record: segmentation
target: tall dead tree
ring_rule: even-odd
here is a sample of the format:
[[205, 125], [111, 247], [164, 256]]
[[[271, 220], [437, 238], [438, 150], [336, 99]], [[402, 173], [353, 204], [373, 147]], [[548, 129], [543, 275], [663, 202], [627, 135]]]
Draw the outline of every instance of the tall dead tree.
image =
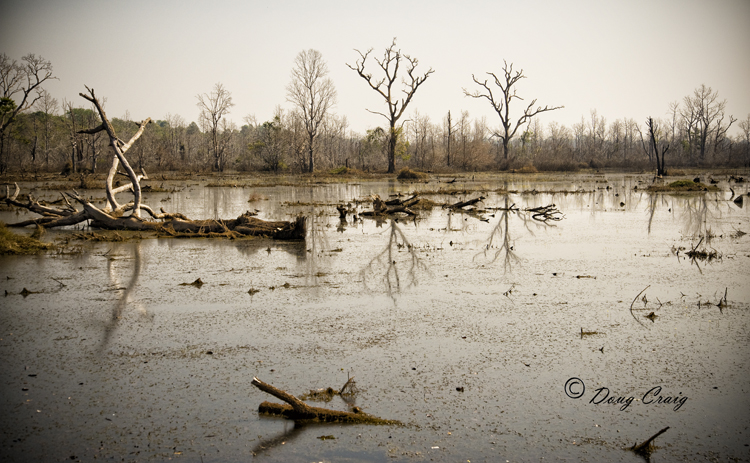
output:
[[220, 123], [233, 105], [231, 94], [221, 83], [216, 83], [211, 94], [201, 94], [197, 95], [199, 109], [201, 122], [210, 130], [211, 140], [211, 148], [214, 159], [214, 169], [217, 171], [223, 171], [225, 167], [225, 158], [224, 154], [226, 146], [225, 139], [220, 136]]
[[328, 68], [319, 51], [310, 49], [299, 53], [295, 59], [292, 75], [292, 80], [287, 88], [287, 99], [298, 107], [301, 113], [308, 139], [308, 158], [307, 169], [311, 174], [314, 170], [314, 146], [319, 131], [329, 110], [336, 100], [336, 91], [332, 81], [328, 76]]
[[657, 169], [657, 176], [666, 176], [665, 161], [665, 156], [670, 146], [668, 143], [660, 152], [659, 143], [657, 143], [658, 127], [651, 117], [649, 117], [646, 122], [649, 132], [650, 141], [655, 154]]
[[124, 155], [124, 154], [143, 133], [146, 127], [152, 121], [149, 117], [137, 124], [139, 128], [127, 143], [124, 142], [118, 138], [114, 129], [107, 117], [102, 106], [96, 97], [93, 89], [86, 87], [90, 94], [79, 93], [79, 95], [93, 104], [99, 113], [102, 123], [97, 127], [80, 131], [77, 133], [94, 134], [105, 130], [109, 138], [111, 147], [114, 152], [113, 162], [106, 180], [106, 194], [109, 208], [114, 212], [121, 211], [122, 208], [115, 198], [115, 190], [113, 190], [113, 180], [121, 163], [132, 183], [125, 188], [117, 190], [124, 191], [127, 189], [132, 189], [134, 197], [134, 201], [132, 209], [132, 213], [135, 217], [140, 218], [141, 201], [141, 192], [140, 181], [145, 175], [137, 176]]
[[[703, 84], [694, 90], [693, 95], [684, 96], [684, 105], [681, 113], [686, 127], [686, 131], [691, 142], [695, 139], [698, 145], [700, 160], [705, 159], [706, 149], [711, 134], [721, 132], [727, 100], [718, 101], [718, 92]], [[730, 115], [729, 123], [724, 129], [724, 134], [736, 119]], [[716, 138], [717, 140], [723, 135], [719, 134]]]
[[535, 116], [543, 112], [559, 109], [565, 106], [548, 107], [550, 106], [532, 108], [536, 103], [537, 99], [533, 99], [525, 109], [522, 115], [516, 120], [512, 120], [510, 113], [510, 106], [513, 99], [524, 100], [517, 93], [516, 85], [521, 79], [526, 78], [522, 70], [513, 72], [513, 63], [509, 65], [504, 59], [503, 74], [500, 78], [494, 73], [487, 71], [487, 75], [491, 76], [495, 85], [500, 89], [501, 95], [497, 96], [493, 93], [493, 90], [487, 79], [480, 81], [472, 74], [473, 81], [483, 89], [472, 93], [464, 89], [465, 96], [476, 98], [486, 98], [501, 120], [502, 130], [494, 134], [502, 141], [504, 158], [508, 159], [510, 142], [520, 128], [529, 122]]
[[[374, 90], [384, 98], [388, 108], [388, 114], [367, 109], [371, 113], [380, 115], [386, 118], [389, 124], [388, 146], [388, 173], [395, 173], [395, 154], [401, 130], [395, 127], [418, 89], [434, 70], [431, 68], [421, 76], [415, 72], [418, 64], [418, 59], [402, 53], [396, 46], [396, 38], [394, 38], [392, 44], [386, 49], [382, 59], [373, 58], [377, 65], [382, 71], [384, 77], [374, 78], [373, 74], [365, 71], [366, 61], [373, 49], [369, 49], [365, 54], [355, 49], [360, 56], [354, 66], [347, 64], [347, 66], [358, 73], [368, 84]], [[398, 84], [400, 66], [403, 62], [406, 66], [406, 76], [401, 75], [403, 97], [399, 99], [397, 95], [398, 89], [393, 87]]]
[[449, 110], [445, 121], [446, 139], [446, 163], [447, 167], [451, 167], [451, 147], [454, 135], [455, 128], [452, 122], [451, 113]]

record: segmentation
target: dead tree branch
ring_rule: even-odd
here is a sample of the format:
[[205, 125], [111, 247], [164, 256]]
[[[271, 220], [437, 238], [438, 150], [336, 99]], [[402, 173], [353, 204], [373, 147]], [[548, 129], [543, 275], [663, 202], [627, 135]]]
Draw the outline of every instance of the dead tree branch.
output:
[[637, 453], [644, 453], [649, 454], [652, 448], [651, 442], [670, 428], [669, 425], [658, 432], [642, 443], [637, 445], [633, 445], [630, 450], [631, 450]]
[[453, 210], [460, 209], [473, 205], [484, 200], [486, 198], [482, 196], [477, 197], [479, 198], [475, 198], [470, 200], [464, 201], [460, 201], [452, 205], [446, 207]]
[[377, 424], [398, 425], [402, 424], [395, 420], [388, 420], [376, 417], [360, 411], [347, 412], [314, 407], [308, 405], [294, 396], [254, 377], [251, 384], [263, 391], [287, 403], [287, 405], [272, 403], [265, 401], [259, 406], [259, 413], [265, 414], [280, 415], [290, 419], [299, 420], [314, 420], [328, 422], [339, 422], [363, 424]]

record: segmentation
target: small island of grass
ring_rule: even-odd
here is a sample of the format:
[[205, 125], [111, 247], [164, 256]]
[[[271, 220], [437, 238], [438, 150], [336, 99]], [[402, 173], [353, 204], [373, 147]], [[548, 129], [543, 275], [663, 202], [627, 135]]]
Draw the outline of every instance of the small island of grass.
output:
[[695, 182], [692, 180], [683, 179], [685, 180], [678, 180], [665, 185], [661, 184], [654, 184], [649, 186], [647, 190], [654, 192], [695, 192], [718, 191], [720, 190], [714, 185], [706, 185], [700, 182]]
[[54, 248], [54, 244], [45, 243], [34, 237], [14, 233], [9, 230], [4, 223], [0, 222], [0, 255], [25, 255], [34, 254]]

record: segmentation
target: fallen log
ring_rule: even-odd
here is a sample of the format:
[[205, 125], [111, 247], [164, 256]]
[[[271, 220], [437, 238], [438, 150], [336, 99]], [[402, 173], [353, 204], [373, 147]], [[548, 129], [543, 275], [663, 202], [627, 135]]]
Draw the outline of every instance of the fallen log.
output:
[[[300, 215], [293, 221], [266, 221], [253, 217], [253, 213], [247, 212], [235, 219], [223, 220], [190, 220], [180, 213], [156, 213], [148, 206], [141, 204], [140, 209], [147, 211], [154, 218], [162, 222], [148, 221], [134, 215], [118, 216], [100, 209], [75, 192], [67, 194], [84, 207], [80, 212], [68, 204], [65, 209], [55, 209], [43, 206], [30, 198], [26, 204], [10, 198], [4, 198], [7, 204], [27, 209], [45, 216], [7, 225], [11, 227], [24, 227], [30, 225], [37, 225], [47, 228], [69, 226], [88, 221], [92, 227], [110, 230], [151, 231], [175, 235], [186, 235], [199, 237], [224, 235], [225, 236], [265, 236], [280, 240], [304, 240], [306, 235], [306, 218]], [[133, 203], [120, 207], [120, 212], [134, 207]]]
[[280, 416], [295, 420], [353, 423], [362, 424], [400, 425], [400, 421], [383, 419], [363, 412], [356, 408], [351, 412], [340, 411], [310, 406], [294, 396], [254, 377], [251, 383], [260, 390], [286, 402], [286, 404], [278, 404], [265, 401], [259, 405], [259, 413]]
[[461, 201], [447, 207], [450, 209], [461, 209], [465, 207], [473, 205], [485, 199], [485, 197], [481, 196], [480, 197], [472, 199], [472, 200], [465, 201]]
[[396, 198], [385, 201], [386, 206], [400, 206], [409, 207], [419, 202], [418, 194], [414, 194], [414, 195], [406, 199], [402, 199]]
[[[365, 211], [360, 214], [362, 216], [367, 216], [371, 217], [376, 216], [386, 216], [398, 213], [403, 213], [413, 216], [417, 214], [403, 204], [391, 206], [389, 206], [377, 194], [373, 196], [373, 211]], [[410, 200], [414, 199], [413, 196]], [[414, 204], [414, 202], [409, 204]]]

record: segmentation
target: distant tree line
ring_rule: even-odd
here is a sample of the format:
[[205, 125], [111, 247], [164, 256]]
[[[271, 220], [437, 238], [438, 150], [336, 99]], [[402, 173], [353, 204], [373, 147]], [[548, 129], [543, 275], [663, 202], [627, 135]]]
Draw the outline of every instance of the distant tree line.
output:
[[[418, 59], [403, 54], [394, 41], [380, 59], [358, 51], [359, 59], [350, 67], [385, 100], [387, 111], [367, 110], [385, 117], [387, 125], [359, 133], [350, 130], [346, 117], [334, 113], [336, 92], [320, 52], [306, 49], [296, 57], [286, 97], [293, 109], [276, 108], [273, 119], [260, 122], [250, 115], [244, 117], [241, 127], [227, 118], [233, 105], [231, 94], [220, 82], [209, 92], [197, 95], [198, 121], [189, 123], [180, 116], [170, 114], [150, 125], [137, 144], [128, 152], [134, 167], [150, 171], [214, 171], [323, 172], [344, 167], [366, 171], [393, 171], [404, 167], [435, 171], [508, 170], [576, 170], [583, 167], [613, 167], [647, 169], [680, 166], [750, 166], [750, 114], [740, 122], [726, 112], [726, 104], [712, 88], [702, 85], [681, 101], [670, 103], [663, 117], [607, 120], [595, 110], [570, 127], [552, 121], [544, 127], [535, 115], [560, 108], [518, 103], [517, 82], [526, 76], [505, 62], [501, 74], [487, 73], [488, 80], [472, 76], [476, 91], [463, 90], [467, 96], [489, 101], [500, 120], [483, 118], [471, 118], [467, 111], [448, 112], [437, 122], [415, 110], [409, 116], [404, 112], [418, 89], [434, 71], [417, 72]], [[54, 78], [50, 62], [31, 54], [23, 57], [19, 63], [3, 53], [0, 57], [0, 172], [103, 172], [108, 165], [107, 137], [78, 133], [101, 122], [95, 108], [54, 98], [43, 87], [44, 82]], [[127, 139], [139, 126], [126, 115], [110, 120], [119, 134]], [[727, 132], [737, 121], [741, 132], [732, 138]], [[365, 66], [373, 66], [380, 74], [374, 76]]]

